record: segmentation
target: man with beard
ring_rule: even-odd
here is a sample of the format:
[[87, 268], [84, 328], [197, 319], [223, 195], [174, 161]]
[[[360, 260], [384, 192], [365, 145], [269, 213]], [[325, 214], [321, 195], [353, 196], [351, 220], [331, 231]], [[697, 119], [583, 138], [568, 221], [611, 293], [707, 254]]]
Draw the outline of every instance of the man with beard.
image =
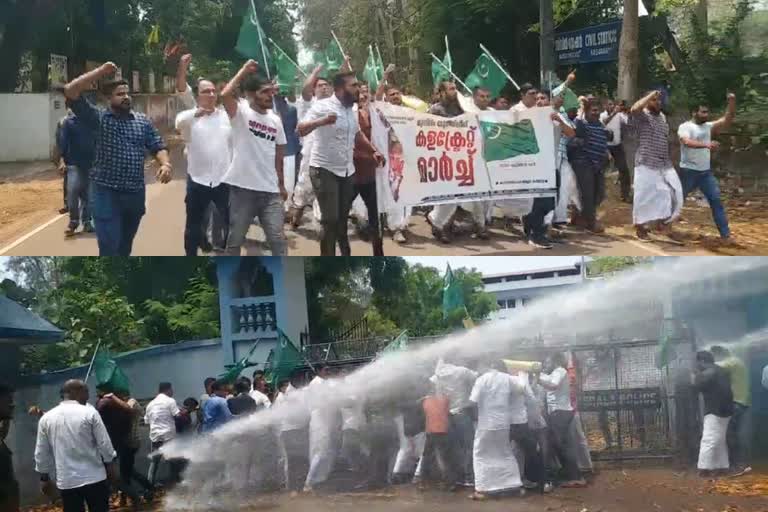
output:
[[[284, 230], [285, 211], [283, 203], [288, 197], [284, 182], [283, 166], [285, 148], [287, 141], [280, 117], [271, 110], [274, 91], [273, 84], [261, 80], [255, 74], [259, 64], [249, 59], [222, 92], [224, 106], [232, 125], [233, 158], [222, 181], [229, 186], [229, 233], [226, 251], [228, 255], [239, 256], [254, 218], [258, 217], [273, 256], [286, 256], [288, 251]], [[236, 94], [242, 82], [247, 101], [240, 101]]]
[[[451, 243], [450, 232], [459, 204], [437, 204], [426, 218], [432, 227], [433, 236], [441, 242], [447, 244]], [[441, 101], [430, 108], [429, 113], [442, 117], [456, 117], [465, 113], [458, 100], [458, 91], [456, 85], [452, 82], [444, 81], [438, 87]], [[471, 213], [475, 224], [474, 237], [483, 240], [487, 240], [491, 237], [486, 225], [487, 202], [472, 202], [461, 205]], [[477, 87], [473, 94], [473, 101], [478, 110], [484, 111], [489, 109], [490, 101], [490, 93], [487, 88]]]
[[[225, 223], [228, 223], [228, 188], [222, 181], [231, 159], [231, 127], [226, 111], [217, 108], [218, 95], [214, 84], [211, 80], [200, 79], [198, 83], [197, 107], [178, 114], [175, 124], [177, 130], [182, 136], [186, 144], [187, 170], [186, 216], [185, 235], [185, 251], [187, 256], [196, 256], [203, 243], [208, 219], [206, 214], [211, 203], [221, 212]], [[185, 55], [181, 61], [191, 60], [191, 55]]]
[[321, 242], [321, 256], [335, 256], [337, 242], [343, 256], [351, 255], [347, 229], [348, 217], [354, 195], [354, 187], [353, 176], [355, 172], [353, 156], [355, 145], [370, 152], [377, 165], [383, 165], [385, 161], [383, 155], [373, 146], [360, 128], [358, 117], [353, 108], [359, 97], [359, 83], [353, 72], [338, 73], [333, 80], [334, 95], [329, 98], [317, 101], [309, 111], [298, 127], [299, 134], [304, 137], [315, 132], [315, 139], [310, 157], [310, 177], [320, 206], [321, 214], [322, 237]]
[[164, 184], [171, 181], [172, 171], [169, 154], [161, 136], [148, 118], [143, 114], [132, 111], [132, 103], [127, 82], [123, 80], [111, 82], [103, 89], [109, 101], [109, 109], [99, 109], [81, 95], [94, 83], [114, 74], [118, 67], [110, 61], [95, 70], [84, 74], [67, 84], [64, 95], [72, 101], [72, 109], [76, 116], [96, 132], [96, 159], [91, 175], [92, 186], [91, 191], [92, 212], [95, 222], [100, 256], [130, 256], [134, 239], [145, 211], [145, 191], [144, 164], [146, 151], [152, 153], [160, 165], [156, 175], [157, 179]]
[[[376, 170], [379, 165], [372, 152], [373, 147], [370, 143], [362, 144], [356, 140], [354, 154], [354, 165], [355, 169], [354, 180], [354, 190], [353, 201], [359, 195], [365, 204], [368, 218], [368, 235], [371, 241], [374, 256], [384, 256], [383, 243], [380, 230], [376, 182]], [[367, 83], [361, 83], [358, 108], [358, 120], [361, 130], [367, 139], [371, 140], [372, 131], [369, 87]]]
[[633, 221], [638, 239], [642, 241], [650, 241], [649, 228], [654, 225], [660, 230], [669, 231], [670, 224], [679, 218], [683, 203], [683, 190], [680, 180], [669, 156], [669, 126], [665, 116], [661, 111], [661, 94], [657, 91], [653, 91], [634, 104], [630, 111], [630, 125], [636, 133], [638, 144], [635, 159]]
[[[301, 160], [298, 179], [292, 195], [288, 216], [292, 229], [297, 230], [301, 222], [304, 209], [309, 206], [316, 200], [309, 173], [311, 152], [315, 136], [311, 134], [301, 139]], [[303, 120], [309, 110], [316, 101], [328, 98], [333, 94], [333, 90], [327, 78], [320, 76], [323, 68], [321, 65], [316, 67], [304, 83], [301, 95], [297, 100], [296, 106], [297, 112], [297, 119], [299, 123]]]
[[713, 140], [723, 129], [729, 127], [735, 118], [736, 106], [736, 97], [733, 93], [727, 95], [728, 103], [728, 108], [725, 116], [713, 122], [709, 122], [709, 107], [705, 105], [697, 105], [692, 111], [692, 119], [679, 126], [678, 133], [681, 144], [681, 158], [680, 162], [683, 193], [685, 197], [698, 188], [705, 196], [711, 208], [714, 221], [722, 239], [726, 241], [730, 239], [730, 231], [727, 214], [721, 200], [719, 184], [711, 169], [711, 151], [719, 149], [719, 143]]

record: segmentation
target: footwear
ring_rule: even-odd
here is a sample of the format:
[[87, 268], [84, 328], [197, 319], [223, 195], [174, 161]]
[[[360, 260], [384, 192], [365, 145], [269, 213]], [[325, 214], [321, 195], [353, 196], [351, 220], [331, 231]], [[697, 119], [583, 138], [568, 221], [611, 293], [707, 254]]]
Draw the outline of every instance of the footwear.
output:
[[479, 228], [474, 235], [477, 239], [484, 240], [489, 240], [490, 238], [490, 233], [488, 229], [486, 228]]
[[204, 253], [209, 253], [213, 251], [213, 247], [211, 243], [207, 239], [203, 239], [205, 240], [201, 241], [200, 246], [201, 251], [206, 252]]
[[594, 234], [601, 234], [605, 232], [605, 229], [600, 222], [595, 221], [595, 222], [590, 225], [592, 226], [587, 226], [587, 231], [588, 231]]
[[405, 232], [401, 230], [396, 230], [393, 236], [393, 241], [397, 243], [402, 245], [407, 243], [407, 239], [405, 235]]
[[474, 501], [484, 501], [488, 498], [487, 497], [486, 495], [478, 492], [475, 492], [470, 495], [469, 496], [468, 498]]
[[432, 231], [433, 236], [439, 241], [444, 244], [451, 244], [451, 239], [447, 234], [445, 230], [434, 227], [433, 226]]
[[543, 235], [538, 237], [530, 237], [527, 243], [531, 246], [541, 249], [549, 250], [553, 248], [552, 242]]
[[530, 490], [535, 489], [539, 487], [539, 484], [534, 482], [529, 481], [524, 479], [523, 482], [523, 487]]
[[560, 487], [567, 488], [582, 488], [587, 487], [587, 484], [585, 480], [574, 480], [572, 481], [567, 481], [560, 485]]
[[76, 232], [77, 226], [75, 226], [69, 225], [65, 231], [65, 237], [70, 238], [75, 236]]
[[571, 218], [569, 224], [574, 227], [581, 228], [587, 228], [587, 221], [580, 213], [576, 212]]
[[95, 227], [92, 221], [84, 223], [83, 232], [88, 233], [94, 233], [95, 231]]
[[550, 482], [546, 482], [543, 488], [543, 492], [546, 494], [551, 493], [554, 489], [554, 487], [552, 483]]
[[63, 207], [58, 210], [59, 214], [65, 214], [69, 212], [69, 210], [67, 206]]
[[294, 231], [300, 226], [303, 215], [303, 209], [299, 209], [297, 208], [291, 207], [289, 211], [288, 217], [290, 220], [291, 227]]
[[636, 236], [640, 241], [644, 242], [648, 242], [652, 241], [651, 236], [650, 238], [649, 232], [645, 227], [639, 226], [636, 229]]

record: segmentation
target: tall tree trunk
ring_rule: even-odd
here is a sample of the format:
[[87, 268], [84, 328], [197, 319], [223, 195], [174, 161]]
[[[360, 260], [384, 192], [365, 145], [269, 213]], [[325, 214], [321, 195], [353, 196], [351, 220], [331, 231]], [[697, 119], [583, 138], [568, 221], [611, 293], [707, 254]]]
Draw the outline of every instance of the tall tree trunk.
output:
[[624, 0], [624, 13], [621, 37], [620, 39], [618, 73], [618, 81], [617, 94], [618, 98], [631, 102], [638, 98], [639, 48], [639, 11], [638, 0]]
[[708, 0], [698, 0], [695, 10], [695, 15], [698, 23], [704, 34], [708, 33]]
[[553, 0], [540, 0], [540, 82], [542, 87], [548, 87], [550, 84], [550, 77], [555, 71], [554, 38], [554, 27]]

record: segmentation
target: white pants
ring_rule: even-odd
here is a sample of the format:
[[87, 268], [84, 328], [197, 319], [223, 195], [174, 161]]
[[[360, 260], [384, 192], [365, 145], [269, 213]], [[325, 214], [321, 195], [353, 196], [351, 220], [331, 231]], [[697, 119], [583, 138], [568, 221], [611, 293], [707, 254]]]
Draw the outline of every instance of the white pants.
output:
[[697, 466], [699, 470], [715, 470], [728, 469], [730, 465], [726, 437], [730, 417], [723, 418], [712, 414], [709, 414], [704, 416], [703, 430], [700, 447], [699, 457]]
[[[432, 225], [438, 229], [444, 229], [450, 222], [457, 210], [459, 204], [442, 204], [436, 206], [429, 214], [429, 219]], [[484, 228], [486, 224], [487, 211], [490, 207], [490, 203], [483, 201], [478, 201], [474, 202], [460, 204], [463, 208], [471, 213], [474, 221], [479, 228]]]
[[473, 466], [475, 478], [475, 490], [482, 493], [508, 491], [521, 488], [522, 484], [517, 458], [516, 460], [512, 445], [509, 438], [509, 428], [499, 430], [484, 430], [478, 429], [475, 434], [473, 449]]
[[409, 226], [410, 220], [412, 213], [412, 208], [397, 207], [393, 207], [387, 210], [387, 225], [390, 230], [394, 232], [397, 231], [407, 231]]
[[[291, 198], [296, 185], [296, 156], [285, 156], [283, 164], [284, 180], [286, 190], [289, 198]], [[285, 206], [287, 211], [290, 207], [290, 201], [286, 201]]]
[[650, 222], [661, 221], [672, 223], [680, 216], [683, 204], [683, 193], [682, 186], [676, 171], [672, 167], [665, 169], [655, 169], [644, 166], [635, 166], [634, 178], [633, 221], [635, 225], [642, 225]]
[[315, 199], [315, 195], [309, 173], [310, 151], [305, 147], [303, 154], [298, 179], [292, 197], [291, 205], [293, 208], [302, 209], [312, 204]]
[[575, 174], [569, 162], [563, 158], [560, 169], [560, 179], [559, 196], [554, 215], [554, 223], [563, 223], [568, 221], [568, 206], [573, 205], [579, 210], [581, 209], [581, 202]]

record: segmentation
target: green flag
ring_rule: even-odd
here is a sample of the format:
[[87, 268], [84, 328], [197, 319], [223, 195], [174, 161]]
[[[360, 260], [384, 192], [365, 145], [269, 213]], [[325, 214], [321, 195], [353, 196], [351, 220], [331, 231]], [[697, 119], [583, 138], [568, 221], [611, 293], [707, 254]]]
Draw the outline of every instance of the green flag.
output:
[[259, 22], [253, 3], [252, 2], [247, 13], [244, 15], [235, 49], [240, 54], [246, 58], [255, 60], [260, 64], [260, 68], [269, 77], [273, 76], [271, 72], [273, 65], [268, 47], [266, 45], [267, 38]]
[[409, 339], [407, 331], [403, 331], [402, 333], [383, 349], [380, 353], [380, 355], [392, 354], [404, 351], [408, 349]]
[[474, 68], [465, 81], [469, 89], [473, 91], [477, 87], [483, 87], [489, 89], [493, 98], [498, 97], [507, 82], [507, 78], [503, 71], [499, 68], [487, 54], [482, 53], [477, 60]]
[[484, 138], [483, 156], [487, 162], [506, 160], [522, 155], [534, 155], [540, 152], [534, 127], [532, 121], [527, 118], [514, 124], [480, 121], [480, 125]]
[[219, 375], [216, 379], [229, 384], [234, 384], [244, 370], [257, 365], [257, 363], [251, 363], [250, 360], [260, 340], [254, 343], [246, 356], [236, 363], [232, 365], [225, 365], [225, 372]]
[[452, 71], [452, 57], [449, 49], [446, 49], [445, 55], [442, 61], [442, 67], [439, 62], [433, 59], [432, 66], [432, 73], [434, 86], [437, 87], [442, 82], [452, 80], [452, 76], [449, 70]]
[[444, 280], [443, 295], [443, 316], [445, 320], [453, 311], [460, 308], [464, 308], [464, 300], [462, 287], [460, 282], [456, 280], [451, 268], [448, 264]]
[[275, 387], [282, 381], [288, 379], [294, 370], [304, 364], [305, 360], [301, 353], [282, 330], [278, 329], [278, 343], [276, 348], [271, 352], [265, 371], [265, 377], [268, 383]]
[[112, 358], [108, 349], [104, 348], [98, 350], [93, 363], [93, 372], [96, 378], [97, 387], [112, 392], [123, 392], [128, 393], [130, 388], [130, 384], [129, 380], [113, 358]]
[[377, 44], [376, 49], [376, 62], [377, 72], [380, 80], [383, 80], [385, 68], [384, 63]]
[[580, 109], [580, 104], [577, 95], [564, 83], [552, 90], [552, 97], [563, 96], [563, 105], [561, 109], [564, 112], [574, 109]]
[[333, 37], [330, 43], [324, 53], [325, 62], [324, 65], [329, 75], [339, 72], [344, 63], [344, 54], [336, 41]]
[[369, 56], [363, 71], [363, 79], [368, 82], [370, 91], [374, 92], [378, 89], [379, 83], [379, 72], [377, 63], [371, 46], [369, 46]]
[[659, 346], [657, 356], [656, 365], [658, 369], [662, 369], [668, 366], [673, 355], [673, 348], [671, 342], [672, 332], [672, 323], [671, 319], [665, 318], [662, 322], [659, 339]]
[[295, 91], [296, 83], [296, 76], [298, 71], [295, 65], [283, 50], [273, 42], [275, 50], [273, 58], [273, 70], [277, 77], [277, 81], [281, 95], [287, 95]]

